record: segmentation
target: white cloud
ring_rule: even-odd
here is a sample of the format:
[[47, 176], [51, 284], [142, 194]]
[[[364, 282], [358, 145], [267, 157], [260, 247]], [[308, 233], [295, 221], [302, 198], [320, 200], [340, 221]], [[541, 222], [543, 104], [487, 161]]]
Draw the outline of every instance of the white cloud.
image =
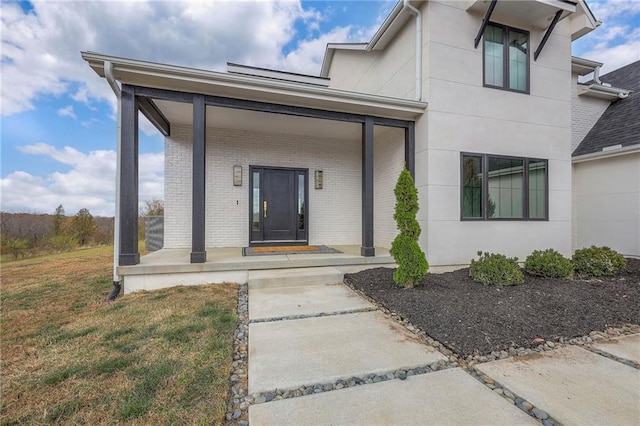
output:
[[[299, 1], [277, 0], [269, 2], [215, 1], [199, 2], [172, 1], [126, 2], [90, 1], [55, 2], [33, 2], [33, 11], [26, 13], [15, 3], [1, 2], [2, 19], [2, 115], [8, 115], [32, 109], [40, 96], [68, 94], [75, 100], [89, 105], [96, 100], [108, 101], [115, 112], [115, 98], [107, 84], [92, 71], [79, 55], [81, 51], [95, 51], [113, 55], [200, 68], [223, 70], [227, 61], [263, 66], [282, 66], [292, 71], [319, 72], [319, 64], [316, 59], [313, 67], [299, 58], [317, 57], [320, 50], [324, 51], [324, 46], [315, 47], [314, 53], [309, 55], [311, 39], [302, 43], [299, 55], [285, 57], [281, 49], [294, 39], [296, 21], [302, 21], [309, 30], [315, 32], [324, 18], [315, 9], [303, 9]], [[353, 38], [354, 34], [343, 34], [346, 40]]]
[[74, 112], [73, 107], [72, 105], [68, 105], [68, 106], [61, 108], [57, 111], [58, 115], [62, 117], [70, 117], [76, 120], [76, 116]]
[[640, 60], [640, 28], [636, 25], [640, 17], [640, 1], [618, 0], [588, 2], [596, 18], [603, 22], [601, 26], [573, 45], [578, 47], [577, 55], [603, 63], [601, 75], [619, 68], [633, 62]]
[[[47, 157], [71, 168], [66, 172], [55, 172], [44, 178], [38, 177], [24, 171], [18, 171], [10, 174], [1, 180], [2, 211], [24, 211], [50, 213], [61, 203], [68, 213], [75, 212], [82, 208], [88, 208], [93, 215], [106, 216], [114, 216], [114, 208], [116, 156], [114, 151], [102, 150], [92, 151], [87, 154], [69, 146], [59, 149], [44, 143], [20, 147], [22, 153]], [[162, 199], [164, 184], [164, 153], [140, 154], [139, 185], [141, 206], [147, 200], [154, 198]]]
[[640, 14], [640, 2], [635, 0], [608, 0], [606, 1], [588, 1], [589, 6], [597, 19], [605, 23], [610, 19], [623, 15]]

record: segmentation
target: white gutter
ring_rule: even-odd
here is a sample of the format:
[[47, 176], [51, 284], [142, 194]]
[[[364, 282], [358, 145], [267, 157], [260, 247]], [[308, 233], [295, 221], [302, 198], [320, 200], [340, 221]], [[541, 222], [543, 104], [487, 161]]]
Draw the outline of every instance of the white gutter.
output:
[[640, 144], [636, 144], [634, 145], [626, 146], [621, 148], [613, 149], [606, 149], [606, 147], [601, 151], [585, 154], [579, 155], [572, 158], [572, 163], [577, 163], [606, 158], [613, 157], [625, 154], [633, 153], [637, 152], [640, 153]]
[[117, 99], [117, 139], [116, 162], [116, 177], [115, 200], [114, 229], [114, 244], [113, 267], [113, 288], [110, 294], [108, 295], [107, 300], [114, 300], [119, 294], [121, 287], [121, 278], [117, 273], [117, 268], [119, 264], [120, 244], [120, 216], [119, 212], [120, 198], [120, 183], [121, 163], [120, 159], [121, 145], [121, 90], [116, 81], [113, 74], [113, 64], [109, 61], [104, 61], [104, 70], [106, 79], [111, 87]]
[[613, 87], [605, 85], [602, 83], [598, 84], [592, 84], [587, 86], [588, 90], [595, 92], [603, 93], [604, 94], [618, 97], [620, 99], [624, 99], [628, 97], [631, 91], [627, 90]]
[[409, 0], [404, 0], [403, 6], [408, 9], [410, 13], [416, 17], [416, 43], [415, 47], [416, 77], [415, 75], [416, 83], [416, 91], [415, 100], [420, 101], [422, 97], [422, 18], [420, 10], [410, 4]]

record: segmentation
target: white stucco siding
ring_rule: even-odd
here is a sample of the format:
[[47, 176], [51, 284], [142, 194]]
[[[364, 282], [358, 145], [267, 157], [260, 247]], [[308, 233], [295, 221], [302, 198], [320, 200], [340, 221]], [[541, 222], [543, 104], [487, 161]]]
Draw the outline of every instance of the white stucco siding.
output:
[[404, 167], [404, 129], [388, 128], [375, 126], [374, 155], [374, 246], [389, 248], [398, 231], [393, 216], [395, 208], [395, 198], [394, 189], [400, 173]]
[[609, 101], [586, 96], [578, 96], [578, 92], [579, 88], [577, 83], [578, 79], [578, 75], [574, 73], [572, 77], [572, 140], [571, 151], [573, 152], [595, 124], [610, 104]]
[[[559, 22], [537, 61], [533, 61], [533, 53], [545, 32], [508, 22], [501, 23], [530, 31], [530, 94], [520, 93], [483, 87], [483, 53], [482, 42], [476, 50], [472, 44], [483, 17], [469, 14], [461, 2], [429, 2], [428, 22], [430, 63], [424, 79], [429, 105], [426, 150], [417, 154], [417, 168], [426, 170], [417, 174], [421, 198], [427, 202], [420, 211], [420, 218], [427, 227], [421, 241], [431, 265], [452, 265], [469, 263], [479, 250], [497, 252], [523, 259], [535, 249], [554, 248], [567, 255], [571, 253], [571, 111], [570, 36], [567, 22]], [[462, 152], [547, 159], [549, 163], [549, 221], [460, 221], [460, 166]]]
[[582, 162], [574, 164], [574, 183], [577, 230], [577, 249], [593, 245], [610, 247], [625, 255], [640, 256], [640, 152], [608, 158]]
[[383, 50], [369, 51], [343, 50], [337, 49], [334, 53], [329, 74], [330, 79], [330, 87], [352, 91], [370, 93], [399, 98], [415, 99], [415, 20], [411, 19], [399, 32], [393, 40]]
[[[248, 243], [249, 165], [301, 168], [309, 168], [309, 244], [361, 244], [361, 141], [343, 140], [306, 136], [280, 135], [230, 129], [207, 128], [206, 209], [206, 246], [214, 247], [246, 246]], [[165, 198], [166, 207], [165, 248], [191, 247], [191, 127], [174, 125], [172, 129], [172, 137], [166, 139], [165, 146], [166, 183]], [[238, 187], [233, 185], [232, 165], [241, 165], [243, 169], [243, 185]], [[314, 189], [314, 170], [324, 170], [324, 189]]]

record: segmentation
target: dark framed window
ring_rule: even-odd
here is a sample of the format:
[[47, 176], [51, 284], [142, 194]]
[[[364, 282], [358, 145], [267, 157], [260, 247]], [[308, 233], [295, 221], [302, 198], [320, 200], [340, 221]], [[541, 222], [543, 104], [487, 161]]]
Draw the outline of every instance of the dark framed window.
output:
[[548, 220], [548, 160], [540, 159], [469, 153], [461, 153], [461, 220]]
[[484, 34], [484, 71], [484, 86], [520, 92], [529, 93], [529, 32], [497, 24], [489, 23]]

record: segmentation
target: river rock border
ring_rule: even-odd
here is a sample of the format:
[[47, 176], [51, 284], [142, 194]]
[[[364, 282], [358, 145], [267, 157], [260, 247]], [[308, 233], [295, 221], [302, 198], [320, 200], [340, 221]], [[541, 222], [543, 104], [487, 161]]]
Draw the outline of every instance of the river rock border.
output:
[[247, 396], [248, 382], [248, 338], [249, 326], [248, 303], [248, 284], [240, 284], [238, 292], [237, 315], [237, 325], [234, 333], [233, 356], [233, 360], [229, 380], [229, 391], [226, 417], [227, 425], [248, 426], [248, 407], [254, 401]]

